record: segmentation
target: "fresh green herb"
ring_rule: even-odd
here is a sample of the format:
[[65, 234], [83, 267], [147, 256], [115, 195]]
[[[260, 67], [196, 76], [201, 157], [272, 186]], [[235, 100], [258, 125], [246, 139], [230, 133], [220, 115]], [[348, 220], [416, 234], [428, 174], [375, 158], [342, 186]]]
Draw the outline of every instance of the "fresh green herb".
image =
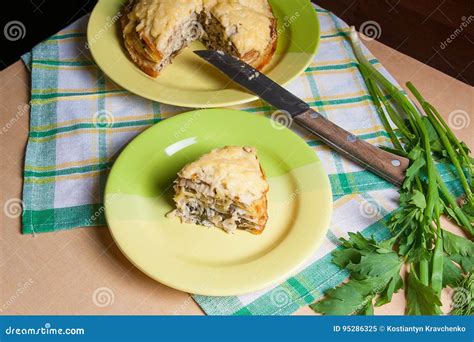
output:
[[442, 312], [439, 308], [441, 304], [440, 300], [434, 290], [434, 289], [422, 283], [418, 278], [415, 271], [411, 270], [408, 277], [407, 300], [407, 308], [406, 313], [409, 315], [432, 315], [439, 314]]
[[448, 255], [450, 255], [458, 253], [464, 256], [474, 256], [474, 242], [471, 241], [459, 236], [447, 231], [443, 230], [442, 234], [444, 239], [444, 249]]
[[448, 258], [453, 262], [461, 266], [465, 273], [470, 273], [474, 272], [474, 242], [454, 234], [447, 231], [443, 231], [444, 251]]
[[349, 240], [341, 239], [343, 248], [333, 252], [334, 259], [333, 260], [339, 267], [346, 268], [351, 272], [352, 277], [349, 281], [334, 289], [327, 292], [328, 299], [313, 305], [313, 309], [319, 312], [330, 315], [367, 314], [373, 313], [374, 299], [375, 305], [379, 306], [391, 301], [393, 293], [399, 290], [403, 284], [400, 274], [400, 269], [403, 262], [399, 257], [396, 252], [381, 247], [375, 240], [366, 238], [359, 233], [349, 233]]
[[[392, 294], [405, 286], [407, 299], [406, 313], [412, 315], [432, 315], [441, 313], [441, 292], [444, 287], [468, 288], [471, 294], [474, 287], [472, 273], [474, 265], [474, 243], [467, 238], [453, 234], [442, 229], [440, 219], [443, 214], [448, 216], [462, 228], [466, 234], [472, 238], [474, 213], [473, 178], [474, 163], [465, 144], [459, 141], [434, 107], [425, 100], [413, 84], [407, 82], [407, 87], [421, 105], [423, 112], [399, 89], [388, 80], [364, 57], [356, 31], [352, 28], [350, 38], [363, 77], [378, 113], [393, 145], [391, 152], [410, 159], [410, 165], [406, 172], [406, 177], [400, 191], [400, 207], [392, 216], [388, 224], [392, 237], [384, 242], [378, 243], [359, 234], [350, 234], [349, 240], [342, 239], [342, 247], [333, 253], [333, 262], [340, 267], [349, 270], [351, 277], [348, 282], [328, 291], [325, 299], [310, 306], [316, 311], [325, 314], [373, 314], [373, 305], [382, 305], [391, 301]], [[463, 188], [465, 196], [460, 205], [443, 180], [436, 167], [436, 162], [451, 163]], [[408, 265], [409, 272], [405, 285], [399, 275], [400, 269], [404, 263]], [[458, 310], [452, 310], [459, 314], [472, 313], [472, 303]], [[391, 128], [390, 121], [398, 127], [396, 131]]]
[[448, 287], [448, 286], [452, 288], [456, 287], [458, 283], [462, 280], [463, 276], [460, 268], [456, 266], [456, 265], [449, 257], [445, 256], [444, 255], [443, 270], [443, 287]]

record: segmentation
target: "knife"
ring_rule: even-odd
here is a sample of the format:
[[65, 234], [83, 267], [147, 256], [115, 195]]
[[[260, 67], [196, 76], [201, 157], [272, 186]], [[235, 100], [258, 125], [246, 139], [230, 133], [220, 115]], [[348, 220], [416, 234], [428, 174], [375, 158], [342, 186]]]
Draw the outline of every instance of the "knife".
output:
[[235, 57], [220, 51], [203, 50], [193, 52], [213, 65], [237, 83], [278, 109], [289, 114], [295, 122], [314, 134], [321, 140], [338, 152], [356, 163], [386, 180], [398, 186], [402, 184], [405, 177], [405, 172], [409, 164], [409, 160], [381, 149], [364, 141], [330, 121], [319, 113], [310, 108], [308, 104], [263, 74], [246, 63]]

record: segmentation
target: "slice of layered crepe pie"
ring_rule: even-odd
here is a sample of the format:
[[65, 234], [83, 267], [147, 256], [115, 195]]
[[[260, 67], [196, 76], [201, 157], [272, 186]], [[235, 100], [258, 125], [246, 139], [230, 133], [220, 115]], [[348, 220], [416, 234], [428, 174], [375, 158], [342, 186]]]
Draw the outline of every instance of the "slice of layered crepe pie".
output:
[[266, 195], [269, 189], [257, 156], [256, 149], [252, 147], [227, 146], [222, 148], [215, 149], [201, 157], [197, 160], [183, 167], [178, 173], [178, 177], [174, 183], [176, 209], [167, 215], [177, 217], [183, 222], [207, 226], [217, 226], [228, 232], [233, 232], [237, 229], [244, 229], [259, 235], [263, 230], [267, 221], [267, 202]]

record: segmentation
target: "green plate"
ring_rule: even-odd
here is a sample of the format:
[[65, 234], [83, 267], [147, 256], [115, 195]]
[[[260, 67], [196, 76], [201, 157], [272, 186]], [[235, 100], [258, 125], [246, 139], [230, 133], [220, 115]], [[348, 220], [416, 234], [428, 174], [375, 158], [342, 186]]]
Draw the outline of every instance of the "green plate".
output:
[[[262, 289], [284, 280], [315, 252], [327, 232], [332, 210], [332, 198], [329, 180], [313, 150], [293, 132], [265, 117], [228, 109], [208, 109], [185, 113], [158, 123], [140, 135], [129, 144], [115, 162], [108, 179], [105, 195], [106, 218], [114, 239], [124, 254], [140, 269], [151, 277], [171, 287], [194, 294], [211, 295], [234, 295]], [[218, 228], [179, 223], [179, 220], [166, 218], [165, 214], [173, 209], [173, 194], [172, 183], [178, 171], [186, 164], [215, 148], [232, 145], [256, 147], [261, 164], [269, 182], [268, 205], [269, 220], [261, 236], [244, 231], [229, 234]]]
[[[123, 0], [100, 0], [91, 14], [87, 32], [89, 47], [95, 61], [108, 77], [124, 88], [140, 96], [163, 103], [187, 107], [198, 107], [203, 108], [229, 106], [253, 101], [257, 98], [231, 82], [216, 69], [199, 58], [191, 51], [206, 48], [199, 42], [195, 42], [176, 57], [171, 65], [167, 66], [159, 77], [155, 79], [148, 76], [133, 64], [123, 46], [119, 21]], [[270, 0], [274, 13], [278, 20], [278, 29], [279, 37], [277, 50], [270, 63], [263, 70], [266, 74], [280, 84], [286, 84], [295, 78], [306, 69], [315, 54], [319, 40], [319, 24], [316, 13], [309, 0]]]

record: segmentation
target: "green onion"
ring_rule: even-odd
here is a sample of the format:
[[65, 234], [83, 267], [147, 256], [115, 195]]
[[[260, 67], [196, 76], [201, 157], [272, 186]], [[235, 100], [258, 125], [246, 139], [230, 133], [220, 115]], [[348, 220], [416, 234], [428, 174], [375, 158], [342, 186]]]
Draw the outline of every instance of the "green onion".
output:
[[[444, 213], [453, 217], [468, 234], [473, 235], [473, 228], [469, 211], [472, 206], [473, 192], [468, 181], [472, 179], [473, 163], [467, 149], [455, 136], [433, 106], [428, 103], [411, 83], [407, 83], [408, 88], [421, 105], [424, 113], [414, 104], [402, 90], [397, 88], [388, 80], [368, 61], [363, 53], [357, 34], [352, 26], [350, 36], [354, 52], [359, 64], [359, 68], [382, 123], [394, 147], [386, 149], [393, 153], [410, 158], [411, 163], [407, 171], [407, 176], [400, 191], [400, 207], [393, 215], [389, 222], [389, 227], [394, 234], [390, 239], [381, 243], [370, 242], [355, 234], [350, 235], [350, 241], [344, 240], [343, 249], [334, 253], [336, 260], [332, 260], [339, 266], [347, 267], [353, 277], [348, 283], [328, 292], [329, 298], [312, 306], [317, 311], [325, 313], [338, 313], [345, 312], [346, 303], [353, 306], [355, 298], [363, 304], [367, 315], [372, 312], [370, 303], [374, 300], [377, 306], [390, 302], [393, 292], [405, 285], [397, 278], [400, 263], [404, 262], [409, 264], [409, 276], [405, 286], [407, 295], [407, 314], [440, 314], [440, 297], [443, 285], [445, 254], [448, 247], [451, 253], [460, 253], [465, 256], [466, 248], [453, 252], [454, 244], [443, 236], [439, 217]], [[467, 199], [466, 208], [459, 206], [436, 168], [434, 158], [439, 151], [453, 164]], [[393, 266], [390, 285], [381, 286], [377, 292], [373, 290], [375, 283], [380, 283], [383, 278], [378, 279], [373, 277], [382, 269], [373, 267], [383, 257], [386, 263]], [[439, 138], [439, 147], [433, 151], [431, 144], [433, 140], [432, 127]], [[388, 118], [398, 127], [399, 137], [395, 134]], [[471, 306], [462, 310], [463, 313], [471, 311]], [[472, 276], [466, 277], [471, 283]], [[463, 264], [463, 271], [467, 272]], [[357, 312], [364, 313], [364, 309]]]

